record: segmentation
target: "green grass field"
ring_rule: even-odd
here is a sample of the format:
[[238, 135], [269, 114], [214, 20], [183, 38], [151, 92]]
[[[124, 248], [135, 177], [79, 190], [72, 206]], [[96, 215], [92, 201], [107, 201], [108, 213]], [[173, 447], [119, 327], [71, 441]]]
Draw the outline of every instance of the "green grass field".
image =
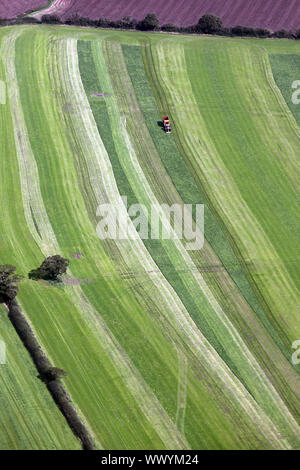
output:
[[[5, 100], [0, 98], [0, 121], [1, 160], [0, 263], [12, 263], [24, 277], [17, 300], [53, 364], [68, 371], [64, 383], [78, 411], [100, 449], [300, 449], [300, 368], [291, 363], [292, 342], [300, 338], [299, 317], [299, 163], [299, 128], [289, 106], [289, 82], [297, 79], [299, 46], [296, 41], [233, 39], [38, 26], [0, 28], [0, 80], [4, 83]], [[7, 405], [7, 435], [0, 432], [0, 448], [79, 448], [35, 371], [20, 342], [12, 349], [16, 334], [1, 309], [0, 336], [8, 345], [9, 364], [0, 367], [0, 380], [6, 386], [1, 401]], [[139, 203], [158, 212], [160, 204], [205, 204], [205, 241], [202, 250], [188, 251], [181, 240], [100, 240], [96, 234], [98, 205], [116, 202], [119, 196], [128, 196], [128, 205]], [[66, 277], [73, 281], [57, 287], [27, 279], [28, 272], [39, 265], [44, 257], [58, 253], [72, 260]], [[166, 136], [158, 123], [165, 112], [172, 117], [173, 134]], [[44, 436], [37, 442], [35, 433], [41, 427]], [[27, 400], [20, 418], [20, 400]], [[125, 206], [121, 216], [130, 221]]]

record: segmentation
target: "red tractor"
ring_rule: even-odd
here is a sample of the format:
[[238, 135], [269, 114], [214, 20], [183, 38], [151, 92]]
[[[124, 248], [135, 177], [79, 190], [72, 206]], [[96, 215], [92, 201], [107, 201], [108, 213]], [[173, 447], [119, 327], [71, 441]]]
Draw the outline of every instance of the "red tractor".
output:
[[163, 123], [164, 129], [166, 133], [171, 133], [172, 130], [171, 127], [170, 121], [168, 116], [163, 116]]

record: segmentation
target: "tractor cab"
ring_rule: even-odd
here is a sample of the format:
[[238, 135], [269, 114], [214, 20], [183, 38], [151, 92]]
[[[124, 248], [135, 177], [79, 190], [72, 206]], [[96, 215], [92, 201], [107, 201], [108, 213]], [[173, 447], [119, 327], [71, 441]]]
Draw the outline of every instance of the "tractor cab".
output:
[[164, 129], [166, 133], [171, 133], [172, 130], [171, 127], [170, 121], [168, 116], [166, 115], [167, 116], [163, 116], [163, 123]]

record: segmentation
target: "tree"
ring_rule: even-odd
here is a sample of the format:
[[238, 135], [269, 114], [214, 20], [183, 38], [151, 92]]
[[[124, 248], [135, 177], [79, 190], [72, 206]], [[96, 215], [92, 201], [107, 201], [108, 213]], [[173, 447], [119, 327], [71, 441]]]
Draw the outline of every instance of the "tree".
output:
[[51, 257], [46, 258], [38, 269], [32, 270], [29, 274], [29, 278], [35, 280], [41, 279], [51, 281], [59, 281], [59, 276], [65, 274], [69, 265], [69, 260], [61, 257], [60, 255], [56, 255]]
[[57, 24], [61, 23], [59, 16], [55, 15], [44, 15], [41, 17], [41, 21], [42, 23], [51, 24]]
[[80, 16], [76, 13], [74, 14], [70, 17], [65, 20], [65, 24], [70, 25], [79, 25], [80, 23]]
[[0, 303], [7, 303], [15, 298], [18, 292], [18, 283], [22, 278], [16, 274], [15, 275], [16, 269], [14, 266], [8, 265], [0, 266]]
[[238, 36], [250, 36], [254, 37], [256, 36], [256, 32], [254, 29], [254, 28], [237, 25], [231, 29], [233, 35]]
[[40, 24], [40, 21], [37, 19], [33, 17], [25, 17], [21, 18], [21, 23], [24, 24]]
[[288, 31], [284, 29], [282, 29], [273, 33], [273, 37], [280, 38], [284, 38], [288, 39], [293, 38], [293, 36], [292, 32]]
[[109, 26], [110, 22], [110, 20], [106, 18], [99, 18], [95, 23], [96, 27], [103, 28], [105, 28]]
[[256, 28], [255, 31], [257, 36], [260, 37], [270, 37], [271, 35], [271, 34], [270, 30], [262, 28]]
[[295, 39], [299, 40], [300, 38], [300, 29], [296, 31], [295, 34]]
[[123, 29], [128, 29], [133, 28], [136, 24], [136, 20], [133, 19], [129, 16], [124, 16], [120, 21], [120, 27]]
[[161, 28], [162, 31], [171, 32], [179, 32], [180, 28], [179, 26], [171, 23], [166, 23], [168, 24], [164, 24]]
[[197, 27], [197, 31], [200, 32], [207, 34], [213, 34], [219, 31], [223, 28], [223, 24], [222, 20], [218, 16], [211, 14], [206, 14], [201, 17], [198, 22]]
[[62, 369], [56, 367], [52, 367], [49, 369], [39, 377], [45, 382], [49, 382], [54, 381], [66, 376], [67, 374], [67, 372]]
[[142, 21], [138, 23], [137, 28], [137, 29], [146, 30], [153, 30], [159, 27], [159, 21], [156, 15], [152, 13], [148, 13]]

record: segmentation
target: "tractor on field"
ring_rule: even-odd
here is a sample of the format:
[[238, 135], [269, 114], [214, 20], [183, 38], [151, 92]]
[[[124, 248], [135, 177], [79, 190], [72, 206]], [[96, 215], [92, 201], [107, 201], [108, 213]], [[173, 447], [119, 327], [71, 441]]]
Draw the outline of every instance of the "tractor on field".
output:
[[163, 121], [164, 131], [167, 133], [171, 133], [172, 130], [169, 118], [168, 116], [163, 116]]

